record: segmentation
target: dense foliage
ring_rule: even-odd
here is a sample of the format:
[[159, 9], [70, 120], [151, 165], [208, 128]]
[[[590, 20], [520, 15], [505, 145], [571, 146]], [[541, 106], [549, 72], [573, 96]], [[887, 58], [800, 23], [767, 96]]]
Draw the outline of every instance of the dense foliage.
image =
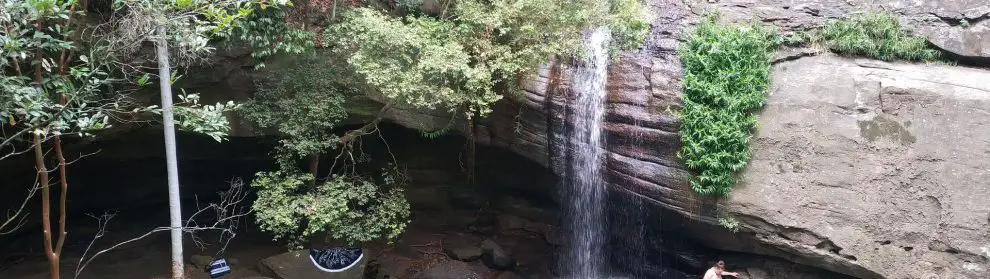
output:
[[277, 74], [267, 77], [258, 83], [258, 90], [251, 101], [245, 104], [242, 115], [261, 128], [278, 130], [282, 134], [281, 144], [276, 154], [283, 170], [292, 170], [298, 161], [312, 155], [324, 154], [335, 148], [339, 138], [333, 131], [347, 115], [344, 109], [346, 91], [351, 90], [343, 87], [338, 83], [334, 68], [326, 63], [302, 62], [279, 70]]
[[[110, 125], [105, 106], [98, 101], [113, 101], [111, 96], [102, 91], [111, 80], [100, 61], [89, 60], [86, 52], [77, 51], [71, 39], [77, 31], [73, 28], [66, 28], [71, 11], [69, 3], [21, 1], [4, 1], [0, 7], [0, 24], [4, 29], [4, 36], [0, 36], [0, 72], [4, 73], [0, 80], [0, 120], [5, 132], [0, 139], [7, 140], [13, 136], [7, 132], [39, 129], [47, 133], [62, 134], [81, 133], [104, 128]], [[43, 21], [61, 21], [55, 25], [61, 27], [49, 29], [35, 24]]]
[[289, 7], [268, 7], [264, 9], [257, 9], [242, 20], [237, 21], [229, 34], [227, 44], [232, 47], [247, 45], [251, 51], [251, 56], [259, 60], [255, 68], [264, 68], [266, 58], [281, 54], [288, 54], [292, 55], [301, 54], [311, 50], [315, 46], [313, 42], [314, 32], [293, 26], [289, 21]]
[[457, 0], [440, 16], [415, 14], [399, 17], [366, 7], [355, 8], [345, 12], [340, 23], [331, 25], [324, 33], [324, 44], [346, 60], [352, 71], [358, 74], [368, 84], [395, 102], [412, 107], [467, 112], [468, 117], [475, 115], [483, 116], [490, 112], [492, 104], [500, 99], [505, 92], [498, 88], [503, 85], [511, 91], [520, 75], [529, 74], [537, 67], [555, 57], [575, 57], [580, 55], [581, 32], [590, 26], [607, 25], [612, 27], [617, 46], [624, 48], [638, 47], [642, 42], [648, 29], [644, 9], [636, 0], [592, 1], [519, 0], [483, 1], [479, 0]]
[[[253, 205], [262, 230], [273, 234], [276, 240], [285, 240], [292, 248], [300, 248], [309, 237], [321, 232], [327, 232], [330, 239], [355, 244], [380, 239], [391, 240], [402, 232], [409, 217], [409, 208], [402, 191], [403, 181], [396, 170], [390, 170], [378, 181], [348, 171], [325, 179], [316, 179], [316, 173], [305, 173], [297, 164], [304, 159], [310, 159], [310, 172], [320, 169], [318, 156], [335, 151], [349, 158], [351, 150], [341, 146], [341, 137], [335, 134], [338, 124], [347, 117], [345, 109], [346, 96], [353, 95], [354, 88], [348, 86], [338, 68], [306, 55], [303, 59], [286, 61], [289, 65], [261, 81], [253, 100], [244, 105], [243, 114], [259, 127], [278, 130], [282, 138], [274, 154], [279, 163], [279, 171], [258, 173], [251, 185], [258, 190], [259, 199]], [[355, 160], [343, 159], [341, 165], [362, 163]]]
[[884, 13], [865, 13], [830, 21], [819, 30], [809, 33], [809, 39], [814, 43], [820, 44], [835, 52], [868, 57], [883, 60], [936, 61], [942, 59], [941, 52], [931, 47], [926, 38], [912, 34], [902, 27], [895, 16]]
[[314, 177], [309, 174], [293, 174], [277, 172], [260, 172], [251, 185], [258, 189], [258, 197], [253, 206], [256, 213], [256, 219], [261, 229], [273, 234], [276, 240], [286, 240], [292, 248], [300, 248], [310, 236], [323, 232], [332, 240], [341, 241], [351, 244], [358, 244], [382, 238], [395, 239], [404, 229], [410, 216], [409, 207], [402, 190], [403, 182], [397, 178], [395, 171], [386, 173], [379, 184], [358, 176], [336, 176], [321, 182], [313, 189], [308, 188]]
[[745, 25], [720, 25], [715, 15], [711, 15], [688, 35], [687, 40], [678, 51], [684, 68], [683, 88], [683, 108], [680, 112], [681, 123], [680, 136], [683, 146], [678, 154], [695, 175], [691, 181], [692, 189], [703, 195], [727, 195], [735, 183], [735, 173], [745, 167], [750, 157], [748, 143], [756, 123], [754, 110], [764, 105], [770, 81], [770, 59], [780, 40], [776, 32], [757, 24]]
[[[168, 62], [181, 67], [199, 61], [211, 53], [210, 41], [215, 35], [225, 33], [232, 24], [250, 14], [252, 5], [259, 4], [250, 0], [197, 1], [193, 0], [127, 0], [105, 1], [43, 0], [4, 0], [0, 6], [0, 74], [0, 160], [32, 150], [38, 179], [33, 185], [24, 185], [28, 195], [20, 207], [11, 209], [0, 223], [0, 234], [8, 233], [24, 224], [23, 209], [35, 192], [40, 192], [42, 233], [44, 241], [44, 253], [49, 262], [50, 278], [60, 278], [60, 259], [67, 234], [66, 229], [68, 184], [66, 165], [70, 163], [63, 152], [63, 138], [74, 136], [91, 136], [90, 132], [109, 127], [112, 123], [142, 119], [141, 114], [157, 113], [172, 117], [168, 112], [173, 111], [178, 128], [206, 134], [221, 142], [230, 128], [223, 113], [236, 107], [232, 102], [201, 106], [197, 94], [181, 94], [178, 106], [170, 104], [160, 109], [156, 106], [141, 106], [128, 101], [127, 94], [150, 84], [155, 72], [168, 73]], [[181, 278], [181, 252], [173, 250], [173, 276]], [[159, 50], [169, 49], [170, 53], [160, 51], [152, 55], [142, 49], [148, 41], [156, 43]], [[52, 215], [52, 189], [58, 192], [58, 207]], [[176, 80], [163, 75], [157, 78], [159, 83], [172, 83]], [[90, 9], [105, 12], [98, 17], [85, 15]], [[286, 0], [264, 1], [269, 5], [283, 5]], [[173, 225], [179, 223], [180, 215], [173, 211]], [[53, 215], [58, 219], [58, 229], [52, 229]], [[169, 96], [174, 93], [166, 87], [160, 94]], [[179, 232], [183, 229], [173, 226], [172, 231]], [[172, 239], [181, 245], [181, 238], [176, 237]], [[58, 178], [51, 179], [50, 173], [56, 173]], [[170, 181], [177, 182], [173, 175]]]

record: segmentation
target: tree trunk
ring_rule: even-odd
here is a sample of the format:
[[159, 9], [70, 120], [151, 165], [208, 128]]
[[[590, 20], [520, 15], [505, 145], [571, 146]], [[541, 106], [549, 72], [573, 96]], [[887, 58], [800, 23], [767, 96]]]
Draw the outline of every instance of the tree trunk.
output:
[[54, 265], [56, 273], [60, 274], [60, 268], [59, 264], [63, 246], [67, 235], [66, 228], [66, 222], [67, 184], [66, 163], [62, 149], [62, 143], [59, 135], [56, 135], [54, 140], [56, 155], [59, 165], [58, 167], [59, 171], [60, 191], [59, 202], [59, 230], [57, 243], [52, 251], [48, 251], [53, 255], [56, 263]]
[[319, 165], [319, 161], [320, 159], [319, 154], [313, 154], [315, 155], [310, 155], [309, 160], [309, 170], [312, 175], [314, 179], [310, 182], [310, 190], [315, 192], [316, 188], [316, 184], [318, 177]]
[[475, 118], [472, 112], [472, 116], [468, 118], [468, 128], [469, 135], [468, 139], [467, 178], [467, 184], [472, 187], [475, 183], [475, 176], [476, 142], [476, 131]]
[[45, 253], [50, 265], [50, 279], [59, 279], [59, 258], [53, 251], [53, 246], [51, 234], [50, 213], [50, 194], [48, 170], [44, 162], [44, 153], [41, 139], [42, 135], [40, 130], [35, 130], [33, 136], [33, 140], [35, 155], [35, 160], [38, 176], [38, 180], [37, 187], [41, 187], [42, 211], [42, 216], [43, 236]]
[[173, 116], [173, 108], [170, 72], [169, 57], [167, 46], [165, 26], [159, 25], [157, 29], [158, 37], [156, 44], [159, 72], [159, 79], [161, 95], [166, 157], [170, 217], [171, 254], [172, 263], [172, 279], [184, 279], [184, 267], [182, 237], [182, 222], [176, 150], [175, 130]]

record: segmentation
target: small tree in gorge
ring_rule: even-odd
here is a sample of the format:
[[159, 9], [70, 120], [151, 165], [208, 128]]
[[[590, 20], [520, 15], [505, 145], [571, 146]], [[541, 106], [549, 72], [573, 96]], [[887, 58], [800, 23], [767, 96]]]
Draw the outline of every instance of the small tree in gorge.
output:
[[[246, 117], [262, 128], [278, 129], [282, 136], [281, 145], [274, 151], [281, 171], [259, 173], [251, 185], [258, 189], [258, 199], [254, 205], [257, 220], [262, 229], [273, 234], [276, 240], [287, 240], [290, 247], [298, 248], [312, 235], [328, 231], [331, 239], [355, 244], [381, 238], [392, 239], [404, 230], [409, 214], [409, 206], [403, 195], [401, 174], [394, 168], [386, 170], [384, 175], [378, 180], [359, 175], [353, 167], [362, 161], [362, 154], [353, 154], [353, 147], [358, 131], [338, 136], [333, 131], [347, 115], [343, 107], [347, 96], [355, 94], [354, 89], [347, 89], [345, 75], [336, 72], [336, 66], [303, 62], [282, 70], [259, 84], [259, 90], [243, 110]], [[341, 170], [341, 174], [320, 179], [320, 155], [332, 154], [329, 170]], [[298, 167], [299, 161], [308, 160], [308, 168], [305, 172]]]

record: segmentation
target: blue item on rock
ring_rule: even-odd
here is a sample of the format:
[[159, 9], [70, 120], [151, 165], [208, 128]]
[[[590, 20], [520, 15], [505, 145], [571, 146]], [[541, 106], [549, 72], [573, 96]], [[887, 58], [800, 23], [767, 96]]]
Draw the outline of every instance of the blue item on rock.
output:
[[207, 266], [207, 270], [210, 274], [210, 278], [217, 278], [230, 273], [231, 269], [229, 265], [226, 260], [227, 259], [221, 258], [216, 259]]
[[309, 257], [316, 267], [325, 272], [340, 272], [348, 269], [354, 266], [363, 259], [363, 250], [360, 248], [352, 248], [336, 247], [326, 250], [310, 249], [309, 253]]

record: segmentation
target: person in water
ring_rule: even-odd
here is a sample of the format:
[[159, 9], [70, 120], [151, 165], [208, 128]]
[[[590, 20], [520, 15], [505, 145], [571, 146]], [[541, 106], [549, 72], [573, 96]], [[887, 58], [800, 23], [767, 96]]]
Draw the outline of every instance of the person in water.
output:
[[722, 279], [722, 276], [730, 276], [738, 278], [739, 273], [733, 272], [729, 272], [725, 271], [725, 263], [721, 260], [717, 260], [710, 269], [707, 270], [703, 278], [704, 279]]

